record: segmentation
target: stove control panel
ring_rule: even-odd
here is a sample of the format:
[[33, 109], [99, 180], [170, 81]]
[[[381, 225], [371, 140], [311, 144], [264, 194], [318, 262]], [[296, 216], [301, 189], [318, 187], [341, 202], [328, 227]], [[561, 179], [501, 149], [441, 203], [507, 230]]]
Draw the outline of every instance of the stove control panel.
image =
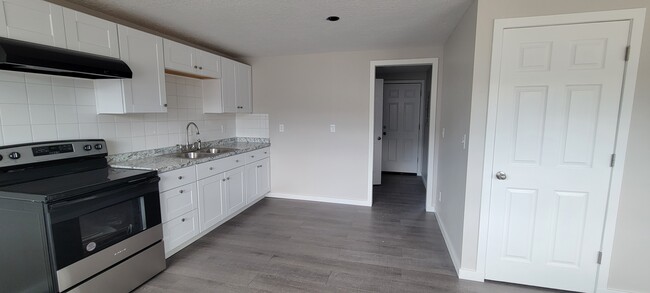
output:
[[34, 163], [59, 160], [92, 155], [107, 155], [106, 142], [100, 139], [90, 139], [88, 140], [79, 140], [57, 141], [29, 143], [16, 145], [0, 146], [0, 168], [5, 167], [10, 167]]

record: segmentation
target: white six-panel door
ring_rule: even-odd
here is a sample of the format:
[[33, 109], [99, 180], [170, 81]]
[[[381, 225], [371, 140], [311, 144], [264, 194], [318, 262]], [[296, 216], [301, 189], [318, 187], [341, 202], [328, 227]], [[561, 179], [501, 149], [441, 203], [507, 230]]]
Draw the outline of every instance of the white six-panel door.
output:
[[384, 84], [384, 90], [383, 113], [383, 130], [386, 134], [383, 136], [382, 157], [382, 171], [412, 173], [417, 173], [419, 134], [420, 109], [421, 99], [421, 86], [418, 84]]
[[598, 265], [597, 261], [603, 229], [611, 170], [610, 161], [614, 148], [625, 62], [624, 58], [629, 34], [629, 21], [609, 22], [510, 29], [504, 30], [498, 100], [497, 127], [495, 136], [493, 173], [502, 172], [501, 178], [493, 177], [491, 193], [486, 271], [486, 279], [585, 292], [594, 290]]
[[375, 82], [374, 118], [375, 120], [374, 126], [373, 163], [373, 185], [381, 185], [382, 160], [382, 152], [383, 154], [382, 146], [383, 128], [382, 130], [383, 120], [383, 93], [384, 79], [376, 79]]

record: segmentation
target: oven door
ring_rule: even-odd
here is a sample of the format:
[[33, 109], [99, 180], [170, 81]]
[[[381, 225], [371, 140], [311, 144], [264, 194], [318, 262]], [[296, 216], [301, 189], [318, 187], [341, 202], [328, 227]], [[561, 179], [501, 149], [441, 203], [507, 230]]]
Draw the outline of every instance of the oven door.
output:
[[[158, 187], [159, 177], [149, 177], [133, 182], [61, 202], [50, 205], [49, 210], [51, 225], [51, 231], [56, 267], [59, 271], [67, 267], [117, 244], [142, 233], [161, 224], [160, 205]], [[162, 234], [153, 236], [154, 241], [143, 245], [149, 246], [162, 239]], [[125, 258], [121, 256], [117, 260]]]

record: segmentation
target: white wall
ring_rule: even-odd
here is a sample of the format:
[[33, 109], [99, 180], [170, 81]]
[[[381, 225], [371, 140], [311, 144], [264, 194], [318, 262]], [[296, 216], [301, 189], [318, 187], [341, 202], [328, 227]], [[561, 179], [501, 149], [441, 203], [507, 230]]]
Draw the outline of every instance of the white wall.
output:
[[205, 141], [235, 136], [236, 121], [234, 114], [203, 114], [202, 108], [200, 80], [167, 75], [166, 80], [168, 107], [168, 113], [150, 114], [96, 115], [95, 98], [92, 80], [68, 78], [8, 71], [0, 71], [0, 145], [4, 145], [36, 141], [42, 141], [62, 139], [99, 138], [107, 139], [109, 153], [119, 153], [170, 146], [186, 142], [185, 127], [189, 121], [195, 121], [201, 130], [200, 138]]
[[[648, 230], [650, 215], [646, 210], [650, 205], [648, 171], [650, 164], [650, 157], [647, 147], [650, 143], [650, 133], [648, 129], [650, 122], [650, 56], [650, 21], [646, 19], [643, 40], [641, 62], [639, 69], [622, 190], [610, 275], [609, 287], [634, 292], [650, 292], [650, 283], [648, 279], [648, 263], [650, 263], [650, 234]], [[492, 40], [493, 24], [494, 19], [622, 9], [633, 8], [650, 8], [650, 2], [646, 0], [575, 0], [571, 1], [555, 0], [538, 1], [534, 0], [492, 0], [479, 2], [477, 22], [476, 43], [472, 97], [470, 132], [470, 144], [468, 157], [465, 214], [463, 237], [462, 267], [471, 270], [476, 268], [483, 159]]]
[[[285, 194], [324, 198], [328, 200], [362, 204], [368, 200], [368, 166], [369, 144], [370, 60], [383, 60], [441, 57], [442, 47], [425, 47], [397, 50], [347, 52], [256, 58], [249, 60], [253, 68], [254, 111], [269, 114], [269, 133], [272, 144], [272, 192]], [[278, 124], [285, 124], [285, 133], [278, 132]], [[330, 124], [336, 124], [336, 133], [330, 133]]]
[[[475, 1], [468, 9], [458, 25], [450, 36], [445, 45], [445, 60], [442, 70], [442, 92], [439, 109], [439, 119], [437, 135], [439, 140], [438, 165], [438, 189], [434, 194], [437, 202], [435, 206], [441, 228], [448, 243], [448, 248], [457, 270], [461, 262], [463, 234], [465, 195], [465, 180], [467, 169], [467, 153], [462, 144], [463, 137], [468, 133], [470, 118], [470, 104], [472, 96], [472, 83], [474, 60], [474, 44], [476, 29], [476, 23], [477, 3]], [[441, 136], [444, 127], [444, 138]], [[438, 198], [438, 191], [442, 193]]]

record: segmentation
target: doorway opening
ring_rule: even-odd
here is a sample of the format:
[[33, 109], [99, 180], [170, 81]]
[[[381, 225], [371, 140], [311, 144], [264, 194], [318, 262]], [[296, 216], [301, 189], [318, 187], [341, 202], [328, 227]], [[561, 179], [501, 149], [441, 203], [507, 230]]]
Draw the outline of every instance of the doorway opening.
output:
[[434, 190], [434, 174], [435, 124], [435, 118], [437, 99], [437, 58], [427, 58], [425, 59], [371, 61], [370, 141], [369, 178], [368, 186], [370, 205], [374, 202], [373, 191], [374, 187], [381, 189], [383, 179], [389, 178], [393, 181], [404, 176], [410, 176], [409, 182], [419, 184], [426, 189], [424, 202], [427, 211], [432, 211], [432, 190]]

